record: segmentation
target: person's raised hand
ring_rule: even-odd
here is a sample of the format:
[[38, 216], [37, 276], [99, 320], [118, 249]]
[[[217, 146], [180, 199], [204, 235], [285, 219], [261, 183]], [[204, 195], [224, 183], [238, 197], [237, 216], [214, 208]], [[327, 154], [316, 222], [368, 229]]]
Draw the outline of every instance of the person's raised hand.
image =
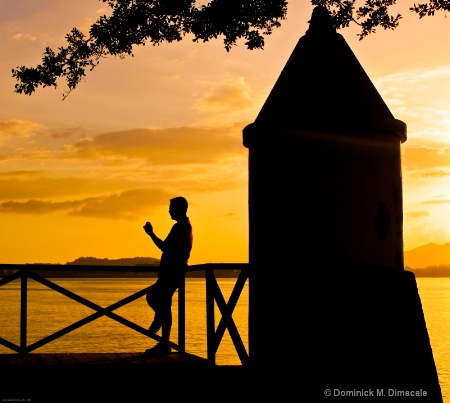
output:
[[149, 235], [153, 233], [153, 228], [150, 222], [146, 222], [146, 223], [143, 227], [146, 233]]

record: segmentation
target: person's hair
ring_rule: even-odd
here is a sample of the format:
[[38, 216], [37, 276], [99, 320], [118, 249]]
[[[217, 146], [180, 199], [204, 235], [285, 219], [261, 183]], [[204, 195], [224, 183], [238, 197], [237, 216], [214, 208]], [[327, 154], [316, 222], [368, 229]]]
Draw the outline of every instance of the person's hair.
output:
[[186, 199], [184, 197], [180, 196], [173, 198], [170, 201], [172, 205], [173, 206], [183, 211], [183, 212], [187, 212], [188, 207], [188, 203]]

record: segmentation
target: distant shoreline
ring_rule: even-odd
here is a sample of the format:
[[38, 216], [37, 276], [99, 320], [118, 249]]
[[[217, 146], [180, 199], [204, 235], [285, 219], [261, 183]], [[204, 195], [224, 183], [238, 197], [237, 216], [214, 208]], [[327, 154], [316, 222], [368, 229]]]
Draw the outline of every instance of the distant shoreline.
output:
[[[46, 278], [156, 278], [160, 260], [152, 257], [140, 257], [113, 259], [89, 257], [80, 257], [71, 262], [63, 264], [33, 263], [26, 264], [25, 266], [40, 275]], [[405, 265], [405, 271], [409, 271], [413, 273], [415, 277], [442, 278], [450, 277], [450, 264], [443, 264], [417, 268], [412, 268]], [[232, 268], [228, 267], [226, 271], [219, 268], [214, 270], [215, 278], [236, 278], [239, 276], [241, 263]], [[196, 271], [188, 271], [185, 278], [204, 278], [206, 273], [202, 270]], [[9, 270], [0, 268], [0, 279], [13, 273], [15, 271], [10, 265]], [[117, 266], [128, 267], [133, 271], [123, 271]], [[88, 270], [84, 270], [79, 266], [90, 266]], [[220, 263], [214, 265], [220, 267]], [[192, 265], [195, 266], [204, 266], [202, 265]]]
[[413, 268], [406, 266], [405, 269], [407, 271], [413, 272], [416, 277], [450, 277], [450, 265], [446, 264], [440, 265], [435, 265], [419, 268]]
[[[124, 278], [133, 279], [146, 278], [150, 279], [152, 278], [157, 279], [157, 273], [140, 273], [142, 272], [126, 273], [120, 272], [116, 273], [112, 272], [96, 271], [82, 273], [78, 272], [60, 272], [60, 273], [52, 271], [44, 272], [36, 269], [35, 273], [45, 278], [65, 278], [69, 279], [86, 278]], [[233, 271], [225, 271], [215, 270], [215, 278], [237, 278], [239, 274]], [[201, 271], [197, 272], [187, 272], [185, 278], [205, 278], [205, 273]], [[3, 278], [13, 273], [0, 273], [0, 278]]]
[[[21, 265], [14, 265], [0, 264], [0, 278], [13, 274], [15, 271], [25, 268], [32, 271], [45, 278], [157, 278], [157, 273], [160, 263], [160, 259], [149, 257], [140, 257], [115, 259], [88, 257], [80, 257], [71, 262], [63, 264], [41, 263], [29, 263]], [[214, 273], [216, 278], [236, 278], [240, 275], [241, 269], [248, 263], [205, 263], [207, 264], [188, 265], [188, 269], [186, 273], [186, 278], [205, 278], [205, 269], [210, 269], [214, 265]]]
[[[66, 271], [62, 272], [39, 270], [32, 270], [37, 274], [45, 278], [71, 278], [75, 279], [80, 278], [130, 278], [134, 279], [143, 278], [157, 278], [157, 272], [115, 272], [103, 270], [99, 271], [79, 272], [81, 271]], [[405, 268], [405, 271], [413, 272], [416, 278], [446, 278], [450, 277], [450, 270], [436, 269], [417, 269]], [[236, 278], [239, 276], [240, 270], [219, 270], [214, 270], [216, 278]], [[205, 278], [205, 273], [203, 271], [186, 272], [186, 278]], [[0, 278], [3, 278], [13, 273], [13, 270], [4, 271], [0, 270]]]

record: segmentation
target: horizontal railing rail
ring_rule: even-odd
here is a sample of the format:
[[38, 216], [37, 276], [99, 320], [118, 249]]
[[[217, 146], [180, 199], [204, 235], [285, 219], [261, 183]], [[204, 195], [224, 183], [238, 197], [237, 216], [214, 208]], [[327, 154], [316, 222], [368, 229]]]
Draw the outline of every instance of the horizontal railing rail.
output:
[[[0, 337], [0, 344], [20, 354], [27, 354], [101, 317], [106, 316], [131, 329], [155, 340], [160, 341], [161, 337], [113, 312], [119, 308], [146, 295], [149, 286], [107, 307], [103, 307], [55, 283], [47, 278], [59, 275], [79, 277], [98, 274], [115, 273], [116, 277], [123, 276], [129, 277], [134, 274], [152, 277], [157, 277], [158, 266], [101, 266], [34, 264], [0, 264], [0, 287], [20, 278], [20, 346]], [[222, 263], [218, 264], [210, 263], [189, 266], [186, 272], [186, 277], [204, 277], [206, 281], [206, 319], [207, 341], [207, 360], [215, 365], [217, 352], [225, 332], [227, 328], [242, 365], [246, 365], [248, 361], [248, 353], [233, 319], [232, 315], [243, 289], [248, 279], [248, 264], [242, 263], [232, 264]], [[28, 279], [31, 279], [95, 311], [94, 313], [29, 345], [27, 343], [27, 305]], [[184, 281], [178, 289], [178, 343], [171, 342], [172, 349], [179, 352], [185, 352], [186, 336], [186, 327], [185, 316], [186, 310], [185, 289], [186, 285]], [[216, 277], [215, 272], [238, 278], [227, 303], [224, 298]], [[221, 315], [217, 328], [215, 322], [215, 303], [218, 307]]]

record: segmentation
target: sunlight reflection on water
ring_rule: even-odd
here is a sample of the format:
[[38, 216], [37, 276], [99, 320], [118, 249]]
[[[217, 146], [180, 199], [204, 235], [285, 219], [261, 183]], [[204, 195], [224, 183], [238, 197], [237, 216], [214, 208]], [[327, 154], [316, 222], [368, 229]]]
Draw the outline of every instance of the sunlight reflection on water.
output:
[[444, 403], [450, 403], [450, 278], [424, 278], [418, 277], [416, 280], [421, 300], [423, 310], [437, 370]]

